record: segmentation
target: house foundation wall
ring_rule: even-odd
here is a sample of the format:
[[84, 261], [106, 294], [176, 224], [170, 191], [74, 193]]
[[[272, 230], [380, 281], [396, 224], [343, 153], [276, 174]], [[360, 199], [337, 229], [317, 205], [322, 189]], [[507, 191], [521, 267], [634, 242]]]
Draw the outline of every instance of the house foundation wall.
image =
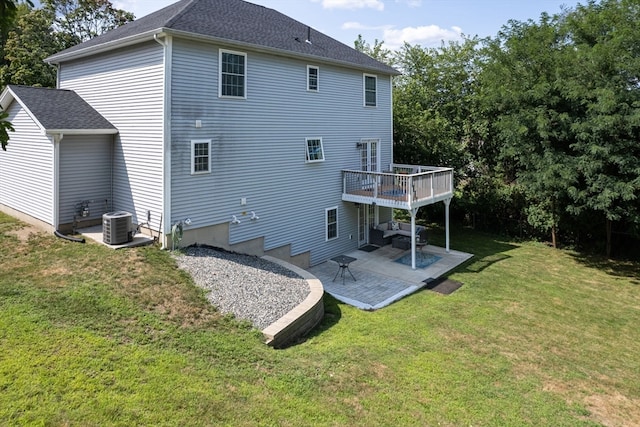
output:
[[[260, 256], [265, 255], [282, 260], [299, 268], [308, 268], [310, 265], [310, 253], [307, 252], [293, 256], [291, 254], [291, 245], [286, 245], [265, 251], [263, 237], [252, 239], [234, 244], [229, 244], [229, 223], [222, 224], [194, 229], [183, 229], [183, 236], [179, 243], [179, 247], [185, 247], [193, 245], [206, 245], [219, 248], [230, 251], [249, 255]], [[167, 248], [172, 249], [172, 237], [170, 234], [165, 236]]]
[[54, 232], [55, 230], [54, 226], [27, 214], [0, 203], [0, 211], [17, 219], [41, 229], [47, 232]]

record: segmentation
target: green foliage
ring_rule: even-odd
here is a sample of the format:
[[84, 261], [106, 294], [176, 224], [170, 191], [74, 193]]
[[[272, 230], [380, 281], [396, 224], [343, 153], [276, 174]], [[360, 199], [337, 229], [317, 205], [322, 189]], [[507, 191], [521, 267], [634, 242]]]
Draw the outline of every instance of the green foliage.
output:
[[9, 33], [5, 49], [5, 56], [7, 63], [0, 68], [0, 82], [5, 85], [14, 84], [49, 87], [56, 87], [56, 68], [44, 62], [45, 58], [64, 48], [65, 44], [61, 40], [60, 35], [52, 30], [52, 16], [44, 10], [36, 9], [20, 17], [14, 30]]
[[354, 43], [354, 47], [357, 51], [362, 52], [375, 59], [388, 65], [393, 66], [393, 55], [392, 51], [383, 47], [384, 42], [376, 39], [373, 46], [366, 42], [362, 37], [362, 35], [358, 35], [358, 39]]
[[569, 221], [588, 211], [596, 219], [601, 212], [608, 221], [640, 222], [640, 213], [637, 195], [640, 191], [640, 83], [640, 30], [637, 23], [640, 18], [637, 1], [609, 0], [598, 4], [592, 2], [555, 16], [543, 15], [539, 22], [510, 22], [490, 44], [487, 55], [490, 59], [483, 70], [483, 101], [496, 119], [492, 125], [503, 163], [513, 163], [519, 183], [525, 187], [529, 199], [527, 210], [530, 223], [539, 228], [555, 229], [564, 217]]
[[475, 91], [477, 67], [477, 50], [478, 40], [468, 39], [461, 43], [451, 43], [438, 49], [424, 49], [419, 46], [411, 46], [406, 43], [396, 56], [396, 62], [404, 75], [395, 79], [394, 96], [394, 155], [399, 163], [434, 165], [452, 167], [456, 170], [457, 179], [464, 179], [467, 173], [475, 150], [480, 144], [484, 120], [478, 116], [477, 104], [475, 100]]
[[125, 24], [136, 19], [132, 13], [119, 9], [114, 8], [110, 0], [46, 0], [43, 2], [45, 10], [49, 11], [54, 17], [55, 26], [57, 31], [65, 34], [71, 37], [73, 44], [81, 43], [97, 36], [107, 31]]
[[400, 162], [454, 167], [456, 174], [457, 199], [451, 207], [464, 210], [464, 217], [493, 217], [497, 221], [526, 219], [532, 229], [551, 234], [554, 243], [559, 229], [563, 228], [564, 238], [577, 240], [579, 236], [593, 235], [593, 225], [598, 222], [609, 243], [614, 220], [632, 233], [640, 222], [640, 57], [640, 9], [637, 0], [604, 0], [599, 3], [592, 1], [554, 15], [542, 14], [538, 21], [509, 21], [493, 39], [467, 40], [430, 49], [406, 45], [396, 54], [395, 62], [405, 74], [395, 80], [394, 109], [394, 157]]
[[575, 138], [572, 147], [577, 154], [577, 168], [581, 177], [579, 184], [569, 188], [572, 197], [571, 212], [581, 213], [584, 209], [603, 212], [609, 221], [627, 219], [640, 224], [640, 204], [637, 197], [640, 192], [640, 89], [640, 10], [637, 2], [624, 0], [616, 1], [608, 0], [599, 5], [579, 6], [567, 21], [568, 36], [572, 39], [576, 54], [574, 73], [568, 85], [570, 95], [581, 102], [580, 114], [573, 123]]
[[6, 112], [0, 110], [0, 145], [5, 152], [9, 141], [9, 136], [8, 132], [13, 132], [14, 130], [12, 124], [5, 119], [9, 116]]

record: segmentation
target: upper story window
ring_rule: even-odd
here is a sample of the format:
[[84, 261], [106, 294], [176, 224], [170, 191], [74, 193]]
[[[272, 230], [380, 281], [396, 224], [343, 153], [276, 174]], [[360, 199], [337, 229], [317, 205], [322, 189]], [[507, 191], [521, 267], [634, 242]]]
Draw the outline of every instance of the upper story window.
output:
[[229, 97], [246, 98], [246, 54], [232, 51], [220, 50], [219, 67], [220, 71], [219, 82], [219, 97]]
[[202, 174], [211, 172], [211, 140], [191, 140], [191, 174]]
[[322, 142], [322, 138], [306, 138], [306, 162], [310, 163], [311, 162], [319, 162], [324, 161], [324, 156]]
[[309, 65], [307, 68], [307, 91], [319, 91], [319, 68], [314, 66]]
[[377, 76], [373, 75], [369, 75], [365, 74], [364, 77], [364, 105], [366, 106], [373, 107], [377, 106]]

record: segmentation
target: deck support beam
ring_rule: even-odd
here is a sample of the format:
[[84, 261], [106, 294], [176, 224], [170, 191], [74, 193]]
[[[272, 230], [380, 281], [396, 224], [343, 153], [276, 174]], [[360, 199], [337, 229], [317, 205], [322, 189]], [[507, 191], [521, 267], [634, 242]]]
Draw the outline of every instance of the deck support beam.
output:
[[449, 219], [450, 203], [452, 199], [453, 198], [449, 198], [444, 200], [445, 206], [445, 223], [446, 245], [446, 253], [450, 253], [450, 230]]
[[411, 261], [412, 269], [415, 270], [416, 268], [416, 226], [415, 221], [419, 208], [413, 208], [409, 210], [411, 218], [411, 252], [412, 256]]

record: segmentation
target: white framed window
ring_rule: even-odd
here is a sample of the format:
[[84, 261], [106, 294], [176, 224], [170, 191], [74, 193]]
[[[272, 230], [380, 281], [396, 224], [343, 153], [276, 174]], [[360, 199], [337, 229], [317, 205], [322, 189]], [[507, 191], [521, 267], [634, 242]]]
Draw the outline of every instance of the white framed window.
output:
[[191, 175], [211, 173], [211, 140], [191, 140]]
[[246, 61], [247, 57], [246, 53], [239, 52], [220, 49], [219, 56], [219, 97], [246, 98]]
[[307, 65], [307, 90], [316, 92], [319, 91], [319, 68], [315, 66]]
[[326, 241], [337, 239], [338, 237], [338, 207], [333, 207], [325, 209], [326, 233]]
[[323, 151], [322, 138], [316, 137], [314, 138], [306, 138], [306, 162], [309, 163], [317, 162], [321, 162], [325, 160]]
[[364, 105], [364, 106], [369, 107], [377, 107], [377, 76], [373, 75], [365, 74], [363, 76]]

